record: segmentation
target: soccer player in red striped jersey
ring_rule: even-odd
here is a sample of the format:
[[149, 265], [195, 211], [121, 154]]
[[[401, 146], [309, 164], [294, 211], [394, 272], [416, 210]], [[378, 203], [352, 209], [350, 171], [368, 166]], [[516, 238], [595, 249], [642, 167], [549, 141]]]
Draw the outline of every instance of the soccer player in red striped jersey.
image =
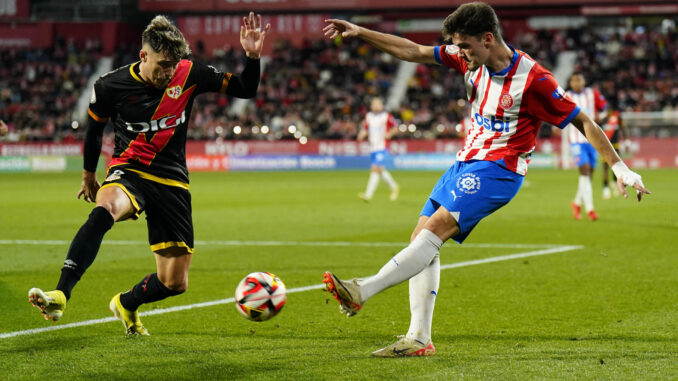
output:
[[640, 176], [632, 171], [623, 163], [598, 125], [565, 95], [550, 73], [529, 56], [504, 42], [500, 33], [499, 21], [491, 6], [477, 2], [462, 5], [446, 18], [441, 32], [448, 44], [440, 46], [424, 46], [403, 38], [370, 30], [342, 20], [330, 19], [324, 29], [326, 37], [357, 37], [400, 59], [413, 62], [443, 65], [463, 74], [468, 99], [472, 106], [472, 124], [463, 148], [457, 153], [457, 161], [441, 178], [426, 201], [411, 237], [411, 242], [382, 267], [375, 276], [343, 282], [330, 272], [325, 273], [323, 279], [326, 289], [340, 302], [340, 310], [350, 316], [356, 314], [368, 299], [387, 288], [409, 279], [411, 321], [408, 332], [394, 343], [372, 353], [378, 357], [426, 356], [436, 354], [431, 338], [432, 315], [440, 278], [439, 248], [450, 238], [461, 244], [480, 220], [509, 202], [518, 191], [523, 181], [541, 122], [545, 121], [561, 128], [572, 122], [612, 167], [619, 179], [618, 185], [622, 193], [626, 195], [625, 185], [635, 187], [639, 202], [644, 193], [650, 193], [644, 187]]
[[[194, 240], [185, 146], [192, 105], [196, 95], [207, 92], [219, 92], [242, 98], [255, 97], [260, 78], [260, 56], [270, 25], [262, 29], [260, 16], [250, 12], [249, 17], [244, 17], [239, 39], [248, 58], [241, 75], [233, 75], [188, 59], [190, 48], [179, 29], [163, 16], [155, 16], [143, 33], [139, 61], [122, 67], [100, 77], [95, 83], [89, 106], [89, 125], [84, 142], [84, 167], [82, 185], [77, 197], [97, 204], [72, 241], [55, 290], [45, 292], [38, 288], [29, 289], [29, 301], [40, 309], [45, 319], [56, 321], [61, 318], [72, 289], [95, 259], [104, 235], [116, 222], [139, 217], [142, 212], [146, 213], [150, 250], [155, 253], [157, 271], [146, 276], [128, 291], [116, 294], [110, 301], [109, 308], [123, 322], [127, 334], [149, 335], [137, 312], [138, 306], [183, 293], [188, 286], [188, 273], [193, 251]], [[104, 183], [100, 186], [95, 173], [102, 145], [103, 130], [110, 119], [115, 135], [115, 150]]]
[[[581, 219], [581, 205], [584, 204], [589, 219], [593, 221], [597, 220], [598, 216], [594, 209], [592, 183], [592, 176], [597, 160], [597, 155], [593, 146], [589, 143], [587, 139], [575, 126], [570, 124], [566, 128], [571, 149], [572, 154], [579, 171], [578, 189], [575, 198], [571, 204], [573, 212], [573, 217], [578, 220]], [[603, 96], [596, 89], [586, 86], [586, 81], [583, 73], [576, 71], [570, 75], [568, 82], [569, 89], [565, 92], [577, 105], [597, 123], [600, 123], [601, 118], [599, 117], [607, 108], [607, 102]]]
[[358, 197], [365, 201], [371, 200], [377, 188], [380, 177], [389, 185], [391, 192], [389, 199], [394, 202], [398, 197], [399, 187], [388, 170], [385, 167], [385, 161], [388, 154], [388, 142], [397, 131], [395, 124], [395, 118], [389, 113], [385, 111], [383, 101], [378, 97], [371, 99], [370, 110], [366, 115], [364, 120], [363, 127], [357, 136], [357, 140], [361, 141], [367, 138], [370, 146], [370, 158], [371, 162], [370, 175], [365, 193], [359, 193]]

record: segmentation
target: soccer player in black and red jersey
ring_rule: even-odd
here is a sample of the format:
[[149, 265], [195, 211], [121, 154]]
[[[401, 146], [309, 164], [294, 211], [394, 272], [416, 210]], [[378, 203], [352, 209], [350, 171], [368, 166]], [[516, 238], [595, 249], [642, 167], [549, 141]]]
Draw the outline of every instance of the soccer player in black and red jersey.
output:
[[[189, 60], [190, 48], [179, 29], [163, 16], [155, 16], [143, 33], [139, 61], [103, 75], [95, 83], [89, 107], [89, 125], [85, 139], [83, 180], [78, 196], [97, 204], [71, 243], [56, 290], [46, 292], [34, 287], [29, 292], [29, 301], [40, 309], [45, 318], [55, 321], [61, 318], [72, 289], [95, 259], [104, 235], [118, 221], [138, 218], [141, 211], [146, 213], [150, 249], [155, 253], [157, 272], [147, 275], [127, 292], [117, 293], [108, 305], [116, 317], [123, 321], [127, 334], [149, 335], [139, 319], [137, 310], [140, 305], [183, 293], [188, 286], [188, 274], [194, 243], [188, 173], [186, 165], [185, 146], [188, 123], [193, 102], [197, 95], [207, 92], [220, 92], [240, 98], [254, 98], [260, 79], [260, 56], [270, 25], [262, 29], [260, 16], [251, 12], [243, 20], [240, 33], [240, 41], [247, 56], [245, 68], [238, 76]], [[115, 135], [115, 150], [103, 186], [98, 183], [95, 172], [102, 145], [103, 130], [109, 120], [113, 123]]]

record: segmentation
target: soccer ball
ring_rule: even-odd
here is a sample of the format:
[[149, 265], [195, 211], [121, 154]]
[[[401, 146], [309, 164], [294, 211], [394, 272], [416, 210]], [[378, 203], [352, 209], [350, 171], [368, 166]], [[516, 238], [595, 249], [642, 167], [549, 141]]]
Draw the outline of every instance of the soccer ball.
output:
[[235, 294], [235, 305], [237, 310], [246, 318], [258, 322], [267, 320], [273, 317], [279, 313], [283, 307], [286, 301], [286, 287], [276, 275], [268, 272], [256, 272], [247, 275], [237, 286]]

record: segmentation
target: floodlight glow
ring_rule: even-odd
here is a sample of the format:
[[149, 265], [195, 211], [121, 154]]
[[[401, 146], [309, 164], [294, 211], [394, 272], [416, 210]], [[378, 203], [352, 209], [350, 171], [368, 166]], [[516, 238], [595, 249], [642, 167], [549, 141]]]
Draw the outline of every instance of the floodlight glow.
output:
[[77, 121], [73, 121], [71, 124], [72, 129], [75, 130], [79, 128], [79, 123]]
[[233, 132], [235, 135], [239, 135], [242, 131], [242, 130], [240, 126], [236, 126], [233, 128]]
[[305, 136], [301, 136], [303, 137], [299, 138], [299, 143], [302, 144], [306, 144], [307, 142], [307, 138]]
[[407, 128], [409, 132], [415, 132], [417, 129], [415, 125], [413, 124], [409, 124]]
[[261, 133], [263, 134], [267, 134], [269, 131], [269, 127], [265, 125], [261, 127]]
[[288, 131], [290, 134], [294, 134], [297, 130], [297, 129], [295, 125], [291, 125], [288, 127]]

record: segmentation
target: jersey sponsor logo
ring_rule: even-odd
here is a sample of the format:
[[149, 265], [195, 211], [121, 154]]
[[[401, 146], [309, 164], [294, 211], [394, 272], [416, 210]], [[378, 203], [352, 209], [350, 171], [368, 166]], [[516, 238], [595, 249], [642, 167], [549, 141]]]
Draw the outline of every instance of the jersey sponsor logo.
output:
[[127, 130], [139, 133], [154, 132], [159, 130], [163, 130], [177, 127], [186, 120], [185, 113], [185, 109], [180, 116], [175, 115], [169, 116], [156, 120], [152, 120], [149, 122], [126, 122]]
[[446, 45], [445, 50], [445, 52], [449, 55], [454, 55], [458, 54], [459, 50], [459, 47], [455, 45]]
[[561, 99], [564, 95], [565, 93], [563, 89], [559, 86], [552, 92], [552, 94], [553, 98], [557, 99]]
[[491, 116], [489, 119], [480, 115], [479, 113], [476, 113], [474, 117], [476, 123], [486, 129], [497, 132], [509, 132], [510, 122], [510, 118], [503, 119], [495, 118], [495, 116]]
[[173, 87], [167, 88], [166, 92], [169, 97], [173, 99], [178, 99], [182, 92], [182, 90], [181, 86], [175, 86]]
[[513, 105], [514, 103], [513, 99], [511, 95], [507, 93], [505, 93], [501, 95], [499, 102], [500, 107], [501, 107], [505, 110], [506, 110], [510, 109]]
[[473, 194], [477, 192], [480, 188], [481, 182], [479, 177], [472, 173], [463, 173], [457, 180], [456, 184], [458, 189], [467, 194]]

